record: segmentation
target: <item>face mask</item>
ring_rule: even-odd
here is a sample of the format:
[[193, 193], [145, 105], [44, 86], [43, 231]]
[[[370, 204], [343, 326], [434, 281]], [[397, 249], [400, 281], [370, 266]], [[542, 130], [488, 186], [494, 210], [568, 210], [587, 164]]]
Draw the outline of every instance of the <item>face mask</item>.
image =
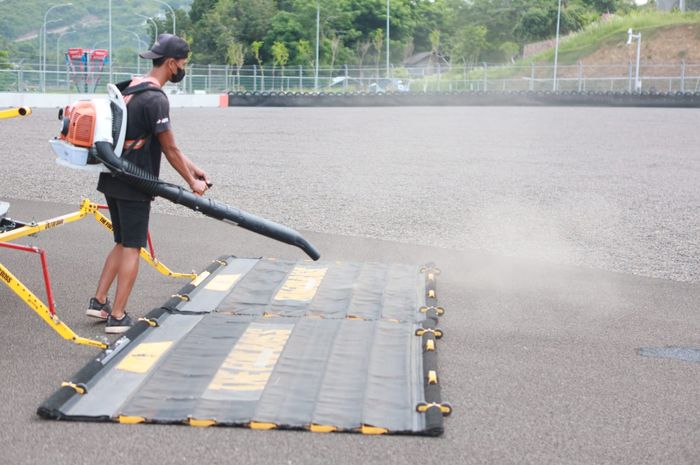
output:
[[186, 72], [184, 68], [179, 68], [178, 66], [178, 70], [175, 74], [171, 75], [170, 81], [173, 83], [177, 83], [181, 81], [182, 81], [185, 76]]

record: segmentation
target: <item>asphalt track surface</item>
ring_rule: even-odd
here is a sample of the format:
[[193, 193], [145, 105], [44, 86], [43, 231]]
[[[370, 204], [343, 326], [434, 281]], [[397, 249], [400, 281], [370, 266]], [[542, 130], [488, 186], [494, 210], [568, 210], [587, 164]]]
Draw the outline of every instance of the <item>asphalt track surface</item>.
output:
[[[245, 463], [249, 464], [290, 463], [699, 464], [700, 460], [700, 363], [639, 356], [636, 349], [647, 347], [700, 347], [698, 247], [698, 186], [699, 172], [697, 110], [460, 108], [374, 109], [229, 109], [172, 111], [181, 145], [214, 177], [213, 197], [299, 228], [321, 250], [324, 259], [393, 262], [436, 262], [442, 270], [437, 295], [448, 314], [440, 321], [446, 335], [439, 343], [439, 371], [444, 397], [455, 406], [442, 438], [388, 437], [216, 428], [52, 422], [37, 418], [35, 408], [96, 352], [61, 340], [5, 287], [0, 288], [0, 311], [4, 320], [0, 345], [0, 464]], [[54, 167], [44, 142], [57, 127], [49, 111], [38, 111], [28, 118], [0, 122], [0, 198], [12, 202], [11, 216], [21, 220], [44, 219], [77, 209], [81, 194], [98, 200], [89, 177]], [[192, 215], [158, 200], [151, 227], [159, 257], [176, 270], [199, 269], [221, 254], [301, 258], [299, 251], [216, 221]], [[60, 317], [80, 335], [100, 337], [102, 328], [83, 317], [84, 309], [111, 241], [101, 226], [89, 219], [21, 241], [47, 249]], [[129, 308], [137, 316], [164, 302], [182, 284], [143, 266]], [[42, 297], [38, 257], [3, 251], [1, 261]]]

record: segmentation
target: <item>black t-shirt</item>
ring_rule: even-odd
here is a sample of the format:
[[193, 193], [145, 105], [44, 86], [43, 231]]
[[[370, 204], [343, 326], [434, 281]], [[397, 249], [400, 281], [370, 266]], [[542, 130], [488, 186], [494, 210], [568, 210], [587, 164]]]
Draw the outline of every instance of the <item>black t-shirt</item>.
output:
[[[171, 128], [169, 116], [169, 102], [167, 96], [162, 92], [155, 90], [148, 90], [133, 95], [127, 106], [127, 121], [126, 140], [146, 139], [146, 143], [142, 148], [129, 151], [125, 150], [122, 157], [156, 177], [159, 176], [162, 149], [156, 135]], [[152, 197], [137, 190], [110, 173], [101, 173], [98, 181], [97, 190], [110, 197], [127, 200], [151, 201]]]

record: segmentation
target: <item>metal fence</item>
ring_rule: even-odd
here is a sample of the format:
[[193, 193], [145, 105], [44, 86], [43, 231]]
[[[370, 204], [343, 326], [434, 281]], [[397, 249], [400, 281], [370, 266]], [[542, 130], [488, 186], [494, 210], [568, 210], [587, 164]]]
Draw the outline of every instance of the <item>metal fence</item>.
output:
[[[239, 68], [228, 65], [188, 66], [186, 79], [182, 83], [169, 87], [172, 92], [191, 93], [219, 93], [231, 91], [276, 92], [421, 91], [549, 91], [554, 90], [554, 74], [552, 65], [509, 66], [482, 64], [478, 66], [458, 66], [392, 67], [388, 71], [383, 67], [361, 67], [344, 65], [316, 70], [312, 67], [297, 67], [247, 66]], [[576, 64], [557, 67], [556, 86], [557, 91], [634, 91], [635, 65], [630, 62], [617, 65]], [[69, 73], [64, 67], [48, 66], [42, 82], [42, 72], [37, 70], [38, 66], [25, 64], [11, 65], [10, 69], [0, 69], [0, 92], [68, 92], [85, 91], [76, 87], [76, 82], [87, 77]], [[641, 65], [639, 71], [642, 91], [672, 92], [700, 92], [700, 64], [679, 63], [655, 65]], [[147, 67], [143, 65], [139, 67], [112, 67], [112, 81], [117, 82], [145, 72]], [[100, 79], [98, 89], [103, 89], [110, 76], [106, 70], [89, 77]]]

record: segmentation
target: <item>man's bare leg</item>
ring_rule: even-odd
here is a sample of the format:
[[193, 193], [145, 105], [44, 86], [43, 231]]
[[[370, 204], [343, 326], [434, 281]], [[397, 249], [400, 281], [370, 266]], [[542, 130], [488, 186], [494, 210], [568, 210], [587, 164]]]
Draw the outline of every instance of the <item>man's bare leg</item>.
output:
[[117, 275], [117, 287], [114, 304], [112, 310], [112, 316], [118, 320], [123, 317], [128, 299], [134, 285], [138, 273], [140, 253], [140, 248], [122, 247]]
[[116, 244], [112, 250], [108, 255], [105, 261], [104, 265], [98, 284], [95, 296], [99, 303], [104, 304], [107, 299], [109, 290], [117, 275], [120, 266], [123, 248], [122, 244]]

